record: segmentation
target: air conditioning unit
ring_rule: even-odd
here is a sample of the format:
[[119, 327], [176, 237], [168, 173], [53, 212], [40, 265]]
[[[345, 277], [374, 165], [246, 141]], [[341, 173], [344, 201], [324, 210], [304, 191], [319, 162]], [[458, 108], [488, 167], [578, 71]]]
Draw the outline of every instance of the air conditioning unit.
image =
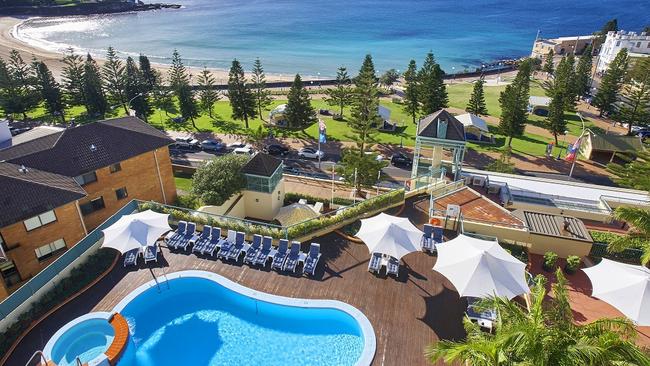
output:
[[490, 184], [488, 187], [488, 193], [491, 194], [497, 194], [500, 192], [501, 186], [497, 184]]
[[476, 176], [472, 177], [472, 185], [474, 186], [478, 186], [482, 187], [485, 185], [486, 179], [485, 177], [481, 176]]
[[460, 206], [455, 204], [448, 204], [446, 210], [446, 215], [449, 217], [455, 218], [459, 217], [461, 210]]

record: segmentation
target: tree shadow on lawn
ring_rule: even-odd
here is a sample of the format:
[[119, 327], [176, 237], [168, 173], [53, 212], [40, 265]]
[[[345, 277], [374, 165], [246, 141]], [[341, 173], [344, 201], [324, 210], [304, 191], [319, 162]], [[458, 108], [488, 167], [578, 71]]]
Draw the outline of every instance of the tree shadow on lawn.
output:
[[223, 133], [230, 136], [238, 136], [244, 133], [245, 129], [238, 123], [231, 120], [227, 120], [216, 114], [211, 121], [212, 126], [219, 132]]
[[469, 165], [476, 168], [484, 168], [494, 162], [496, 159], [484, 153], [475, 150], [470, 148], [466, 152], [464, 162]]

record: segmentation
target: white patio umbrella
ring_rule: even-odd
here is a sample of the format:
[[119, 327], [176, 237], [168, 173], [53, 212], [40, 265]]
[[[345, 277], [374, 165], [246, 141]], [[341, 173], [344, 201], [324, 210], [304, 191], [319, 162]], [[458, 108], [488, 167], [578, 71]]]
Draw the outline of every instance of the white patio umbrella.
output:
[[366, 219], [361, 220], [361, 227], [356, 236], [366, 244], [371, 253], [376, 252], [392, 256], [399, 260], [406, 254], [420, 250], [420, 245], [423, 233], [406, 218], [398, 217], [380, 213], [379, 215]]
[[436, 245], [438, 257], [433, 269], [442, 274], [455, 286], [460, 296], [482, 297], [493, 296], [505, 297], [510, 299], [521, 294], [530, 292], [525, 277], [525, 269], [526, 265], [507, 252], [495, 241], [483, 240], [461, 234], [454, 239], [444, 243]]
[[168, 214], [162, 214], [149, 210], [138, 213], [123, 216], [115, 223], [106, 229], [102, 230], [104, 234], [104, 239], [102, 246], [116, 249], [122, 253], [125, 253], [131, 250], [153, 245], [160, 236], [171, 229], [168, 223]]
[[592, 284], [592, 296], [600, 299], [608, 303], [616, 308], [627, 317], [640, 326], [650, 326], [650, 269], [644, 267], [621, 263], [603, 258], [600, 263], [592, 267], [583, 269], [589, 278]]

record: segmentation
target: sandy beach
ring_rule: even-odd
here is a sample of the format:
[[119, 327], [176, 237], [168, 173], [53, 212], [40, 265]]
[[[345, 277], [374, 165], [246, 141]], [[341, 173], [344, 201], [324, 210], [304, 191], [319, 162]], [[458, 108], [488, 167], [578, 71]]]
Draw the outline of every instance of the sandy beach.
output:
[[[63, 55], [36, 47], [32, 45], [15, 38], [12, 33], [14, 27], [27, 18], [11, 17], [2, 16], [0, 19], [0, 57], [7, 59], [12, 49], [19, 51], [26, 62], [29, 62], [34, 57], [45, 62], [54, 74], [55, 78], [60, 79], [60, 77], [63, 65], [61, 61]], [[293, 81], [293, 75], [267, 74], [267, 81]], [[218, 82], [225, 82], [228, 77], [228, 70], [214, 69], [210, 68]], [[167, 74], [168, 66], [156, 63], [152, 63], [153, 66], [165, 75]], [[203, 68], [191, 67], [187, 67], [193, 75], [197, 75]], [[103, 60], [99, 57], [94, 57], [101, 66]]]

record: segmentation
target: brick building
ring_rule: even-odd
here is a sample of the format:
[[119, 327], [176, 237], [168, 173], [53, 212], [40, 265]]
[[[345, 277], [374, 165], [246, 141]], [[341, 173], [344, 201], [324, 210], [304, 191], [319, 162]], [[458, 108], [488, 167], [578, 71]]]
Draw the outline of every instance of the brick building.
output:
[[163, 133], [133, 116], [97, 122], [63, 130], [35, 131], [21, 135], [16, 144], [0, 151], [0, 239], [5, 260], [0, 262], [0, 300], [22, 282], [36, 274], [56, 257], [77, 242], [114, 213], [131, 199], [151, 200], [171, 204], [175, 199], [176, 193], [168, 147], [173, 141]]

